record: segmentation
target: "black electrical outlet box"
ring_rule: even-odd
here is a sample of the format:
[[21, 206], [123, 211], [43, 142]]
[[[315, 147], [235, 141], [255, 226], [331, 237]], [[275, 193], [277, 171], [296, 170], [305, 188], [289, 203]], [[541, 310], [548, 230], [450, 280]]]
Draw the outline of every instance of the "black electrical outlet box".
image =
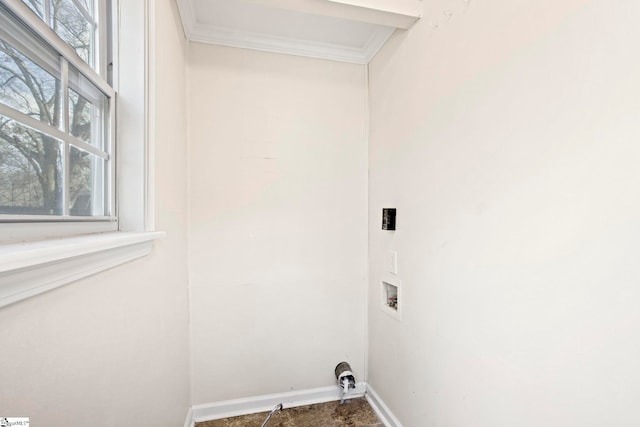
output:
[[396, 230], [396, 208], [383, 208], [382, 217], [382, 230]]

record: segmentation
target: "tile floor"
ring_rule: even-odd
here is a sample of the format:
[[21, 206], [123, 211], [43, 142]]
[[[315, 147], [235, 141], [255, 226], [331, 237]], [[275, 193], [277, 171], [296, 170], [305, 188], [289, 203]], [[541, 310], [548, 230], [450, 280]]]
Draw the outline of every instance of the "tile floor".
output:
[[[384, 425], [378, 418], [364, 397], [347, 401], [341, 405], [337, 401], [285, 409], [273, 415], [266, 427], [383, 427]], [[195, 427], [261, 427], [269, 412], [197, 423]]]

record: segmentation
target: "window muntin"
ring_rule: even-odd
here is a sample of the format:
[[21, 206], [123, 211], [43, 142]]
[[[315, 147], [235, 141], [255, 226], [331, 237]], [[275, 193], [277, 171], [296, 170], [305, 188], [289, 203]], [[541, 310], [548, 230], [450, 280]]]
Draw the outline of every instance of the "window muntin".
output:
[[[60, 29], [78, 31], [78, 39], [88, 40], [86, 33], [87, 26], [78, 22], [89, 17], [93, 9], [89, 0], [24, 1], [41, 19], [45, 19], [39, 11], [54, 10], [52, 23], [59, 26], [56, 32], [62, 39], [45, 42], [20, 21], [0, 2], [0, 221], [36, 220], [41, 217], [60, 219], [86, 218], [111, 220], [114, 212], [113, 179], [114, 168], [112, 156], [113, 92], [106, 93], [96, 85], [96, 74], [82, 69], [83, 65], [75, 60], [76, 68], [69, 61], [69, 50], [55, 48], [56, 43], [68, 41]], [[80, 47], [90, 54], [95, 41], [96, 23], [90, 23], [91, 42]], [[98, 82], [102, 88], [108, 85], [105, 78]], [[71, 45], [79, 56], [78, 46]]]
[[96, 19], [94, 0], [21, 0], [64, 41], [75, 50], [82, 59], [96, 70], [99, 60], [97, 56], [98, 23]]

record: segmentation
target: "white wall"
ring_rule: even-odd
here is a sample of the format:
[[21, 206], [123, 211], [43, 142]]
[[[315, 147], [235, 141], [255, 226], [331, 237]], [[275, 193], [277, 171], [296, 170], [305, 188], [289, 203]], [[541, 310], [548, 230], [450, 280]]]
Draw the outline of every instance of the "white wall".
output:
[[186, 182], [185, 47], [176, 7], [172, 0], [155, 1], [156, 23], [159, 28], [155, 64], [155, 76], [158, 87], [156, 95], [156, 166], [159, 172], [155, 181], [157, 229], [167, 232], [166, 239], [159, 241], [150, 256], [0, 310], [0, 416], [28, 416], [33, 425], [64, 426], [120, 426], [124, 425], [169, 426], [182, 425], [190, 403], [189, 386], [186, 214]]
[[193, 43], [190, 47], [188, 80], [190, 164], [190, 278], [192, 335], [193, 399], [194, 404], [336, 384], [332, 371], [337, 363], [347, 359], [362, 380], [364, 375], [364, 303], [366, 264], [366, 215], [365, 70], [363, 66]]
[[[438, 426], [627, 426], [640, 424], [640, 413], [636, 410], [640, 395], [640, 333], [639, 288], [640, 189], [640, 57], [638, 53], [640, 2], [617, 0], [525, 1], [500, 0], [464, 1], [425, 1], [425, 16], [411, 31], [397, 34], [370, 65], [371, 127], [370, 152], [370, 382], [406, 427]], [[399, 322], [380, 311], [378, 282], [389, 250], [398, 250], [399, 276], [403, 282], [403, 319]], [[381, 207], [398, 208], [398, 230], [393, 234], [379, 229]]]

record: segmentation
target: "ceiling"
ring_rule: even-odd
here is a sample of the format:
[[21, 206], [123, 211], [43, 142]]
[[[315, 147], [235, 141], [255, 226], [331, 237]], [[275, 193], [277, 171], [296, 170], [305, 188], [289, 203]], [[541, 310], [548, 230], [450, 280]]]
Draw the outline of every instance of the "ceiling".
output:
[[185, 32], [188, 40], [215, 44], [363, 64], [368, 63], [397, 28], [407, 29], [420, 17], [421, 5], [420, 0], [177, 0]]

